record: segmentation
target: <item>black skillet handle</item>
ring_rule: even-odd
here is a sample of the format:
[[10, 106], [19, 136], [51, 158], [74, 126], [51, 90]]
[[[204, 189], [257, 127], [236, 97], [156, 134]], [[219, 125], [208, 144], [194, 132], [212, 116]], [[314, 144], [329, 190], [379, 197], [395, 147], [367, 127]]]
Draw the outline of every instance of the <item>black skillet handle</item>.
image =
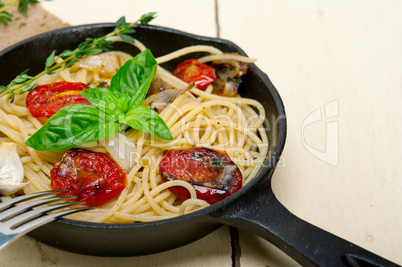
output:
[[235, 201], [230, 207], [213, 214], [221, 223], [239, 228], [255, 234], [265, 239], [275, 245], [295, 260], [304, 266], [348, 266], [352, 267], [359, 266], [366, 267], [395, 266], [399, 266], [364, 249], [330, 233], [300, 219], [291, 213], [278, 201], [273, 193], [270, 185], [270, 181], [264, 181], [257, 191], [253, 190]]

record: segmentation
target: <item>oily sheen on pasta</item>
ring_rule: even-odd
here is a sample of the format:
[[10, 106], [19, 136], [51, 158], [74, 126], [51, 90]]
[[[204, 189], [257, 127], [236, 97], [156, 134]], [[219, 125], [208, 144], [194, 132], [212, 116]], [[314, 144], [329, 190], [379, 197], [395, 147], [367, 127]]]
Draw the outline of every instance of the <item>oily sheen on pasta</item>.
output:
[[[205, 201], [197, 198], [194, 188], [187, 181], [173, 180], [163, 183], [159, 169], [159, 164], [167, 150], [202, 147], [226, 151], [230, 158], [239, 168], [242, 174], [244, 185], [257, 174], [268, 151], [268, 139], [264, 128], [265, 112], [261, 104], [256, 100], [239, 97], [225, 97], [212, 93], [213, 89], [211, 84], [204, 90], [200, 90], [179, 79], [168, 71], [158, 66], [155, 78], [175, 89], [167, 101], [161, 101], [161, 95], [151, 95], [145, 99], [143, 105], [155, 109], [161, 107], [159, 115], [165, 122], [173, 134], [173, 141], [164, 141], [144, 132], [130, 128], [106, 139], [80, 147], [91, 151], [107, 153], [123, 168], [127, 175], [127, 185], [116, 198], [94, 209], [68, 216], [72, 219], [95, 222], [112, 223], [146, 222], [170, 218], [191, 212], [210, 205]], [[23, 193], [27, 194], [40, 191], [50, 190], [50, 172], [66, 151], [51, 151], [45, 152], [37, 151], [25, 145], [26, 140], [42, 127], [46, 119], [32, 117], [25, 104], [27, 93], [15, 96], [15, 101], [11, 103], [9, 94], [0, 98], [0, 140], [17, 144], [24, 171], [24, 182], [30, 182], [23, 189]], [[114, 72], [132, 56], [122, 52], [109, 52], [93, 56], [85, 57], [71, 67], [51, 75], [46, 75], [37, 81], [38, 85], [62, 81], [86, 83], [89, 87], [96, 87], [102, 84], [108, 84]], [[225, 54], [212, 46], [190, 46], [156, 59], [159, 64], [193, 52], [207, 52], [211, 55], [197, 59], [204, 64], [213, 60], [235, 60], [245, 63], [254, 61], [240, 55]], [[173, 186], [181, 186], [189, 191], [191, 198], [184, 201], [180, 200], [167, 189]], [[142, 51], [146, 47], [137, 40], [134, 44]]]

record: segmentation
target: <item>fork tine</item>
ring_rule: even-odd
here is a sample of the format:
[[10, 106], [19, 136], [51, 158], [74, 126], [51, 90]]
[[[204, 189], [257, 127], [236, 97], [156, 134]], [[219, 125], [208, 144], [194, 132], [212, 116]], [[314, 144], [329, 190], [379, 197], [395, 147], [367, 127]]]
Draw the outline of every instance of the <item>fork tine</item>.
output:
[[[83, 208], [70, 209], [50, 214], [46, 214], [40, 217], [21, 225], [15, 229], [11, 229], [5, 226], [0, 233], [0, 250], [7, 246], [20, 237], [24, 234], [41, 226], [54, 220], [59, 217], [77, 212], [78, 212], [94, 208], [92, 207], [81, 207]], [[74, 205], [78, 203], [83, 203], [81, 202], [70, 202], [64, 204]], [[33, 210], [29, 212], [37, 211]], [[59, 207], [60, 209], [60, 204]], [[43, 208], [38, 208], [41, 209]], [[22, 216], [24, 215], [19, 215]]]
[[46, 215], [35, 219], [22, 225], [15, 230], [17, 230], [19, 235], [35, 229], [45, 224], [54, 220], [59, 217], [60, 217], [74, 213], [83, 211], [91, 209], [93, 209], [93, 207], [81, 207], [83, 208], [70, 209], [50, 214], [46, 214]]
[[[58, 213], [46, 214], [48, 212], [75, 205], [81, 205], [86, 203], [84, 202], [63, 202], [65, 203], [60, 203], [42, 207], [35, 209], [29, 211], [16, 216], [9, 220], [3, 222], [3, 225], [10, 228], [13, 231], [20, 232], [24, 224], [28, 224], [28, 228], [30, 223], [36, 223], [40, 221], [40, 216], [45, 217], [53, 218], [74, 212], [76, 209], [65, 210], [66, 213], [62, 213], [65, 211], [56, 212]], [[80, 209], [88, 209], [86, 206]], [[36, 221], [35, 218], [39, 218]]]
[[2, 249], [22, 235], [47, 223], [54, 220], [59, 217], [94, 208], [86, 206], [75, 208], [66, 208], [72, 206], [85, 204], [85, 202], [62, 202], [60, 201], [76, 198], [75, 196], [54, 196], [43, 198], [46, 196], [69, 192], [66, 190], [56, 190], [54, 191], [47, 191], [21, 196], [5, 202], [0, 203], [0, 249]]
[[55, 194], [58, 194], [68, 192], [67, 190], [55, 190], [51, 191], [44, 191], [26, 195], [20, 196], [10, 200], [0, 203], [0, 212], [16, 204], [39, 197], [44, 196]]
[[[11, 207], [12, 208], [7, 209], [0, 213], [0, 222], [4, 221], [35, 207], [42, 205], [47, 204], [58, 201], [76, 198], [75, 196], [57, 196], [53, 197], [41, 199], [40, 199], [20, 204], [20, 205]], [[20, 201], [16, 202], [20, 203]], [[38, 195], [41, 196], [43, 195]]]

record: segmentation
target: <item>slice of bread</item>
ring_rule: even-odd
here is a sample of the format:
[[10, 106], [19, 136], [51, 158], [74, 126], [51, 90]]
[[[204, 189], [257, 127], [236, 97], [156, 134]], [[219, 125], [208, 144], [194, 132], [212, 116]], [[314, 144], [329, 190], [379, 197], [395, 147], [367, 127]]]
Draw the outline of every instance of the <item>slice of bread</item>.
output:
[[54, 15], [45, 10], [40, 4], [30, 5], [29, 4], [28, 11], [25, 15], [19, 12], [18, 11], [17, 4], [7, 11], [14, 15], [11, 22], [9, 22], [7, 26], [0, 24], [0, 51], [20, 41], [32, 36], [48, 31], [69, 26], [70, 25], [64, 22]]

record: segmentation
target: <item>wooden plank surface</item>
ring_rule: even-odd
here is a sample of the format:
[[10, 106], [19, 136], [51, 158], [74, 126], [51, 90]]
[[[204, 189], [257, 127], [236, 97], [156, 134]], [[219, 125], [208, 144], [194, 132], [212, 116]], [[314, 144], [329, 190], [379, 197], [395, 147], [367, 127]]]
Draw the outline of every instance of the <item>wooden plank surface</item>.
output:
[[111, 257], [97, 257], [77, 254], [64, 251], [54, 248], [39, 242], [29, 237], [23, 237], [7, 247], [2, 251], [0, 251], [0, 266], [17, 267], [48, 266], [67, 267], [87, 267], [92, 266], [96, 267], [127, 266], [165, 266], [170, 267], [183, 266], [193, 266], [197, 267], [208, 266], [232, 266], [230, 239], [228, 227], [222, 227], [213, 233], [196, 242], [177, 249], [156, 254], [136, 257], [123, 257], [119, 258]]
[[[288, 122], [288, 136], [283, 158], [283, 167], [278, 168], [273, 179], [273, 189], [280, 201], [296, 215], [316, 225], [396, 262], [402, 265], [402, 208], [401, 195], [402, 191], [401, 144], [402, 124], [400, 119], [402, 112], [401, 46], [402, 42], [401, 19], [402, 1], [247, 1], [219, 0], [221, 37], [232, 40], [245, 49], [251, 57], [259, 58], [257, 64], [267, 73], [279, 91], [285, 104]], [[242, 233], [242, 263], [246, 266], [259, 266], [270, 261], [275, 250], [272, 246], [256, 237]], [[306, 146], [322, 151], [334, 144], [339, 153], [332, 166], [308, 151]], [[324, 112], [325, 105], [337, 100], [338, 116], [326, 119]], [[326, 129], [329, 122], [338, 122], [338, 129], [335, 133], [335, 141], [327, 140]], [[323, 119], [303, 128], [303, 122], [319, 108]], [[278, 262], [269, 266], [283, 266]]]
[[[184, 1], [78, 0], [57, 0], [43, 3], [45, 8], [71, 25], [98, 22], [112, 22], [124, 14], [129, 22], [148, 11], [158, 11], [158, 17], [152, 24], [175, 28], [197, 34], [233, 40], [251, 56], [258, 59], [257, 64], [270, 78], [282, 96], [286, 108], [288, 123], [288, 136], [283, 158], [274, 175], [273, 182], [274, 191], [280, 201], [297, 216], [402, 265], [402, 198], [401, 136], [402, 92], [402, 2], [395, 0], [378, 0], [330, 1], [308, 0], [303, 1], [257, 0], [244, 1], [234, 0]], [[73, 254], [52, 248], [25, 237], [0, 252], [1, 265], [12, 267], [17, 266], [232, 266], [229, 230], [226, 226], [206, 237], [185, 247], [159, 254], [140, 257], [118, 258], [102, 258]], [[295, 262], [263, 239], [239, 230], [241, 251], [240, 266], [298, 266]], [[313, 115], [321, 114], [322, 119], [312, 123]]]

